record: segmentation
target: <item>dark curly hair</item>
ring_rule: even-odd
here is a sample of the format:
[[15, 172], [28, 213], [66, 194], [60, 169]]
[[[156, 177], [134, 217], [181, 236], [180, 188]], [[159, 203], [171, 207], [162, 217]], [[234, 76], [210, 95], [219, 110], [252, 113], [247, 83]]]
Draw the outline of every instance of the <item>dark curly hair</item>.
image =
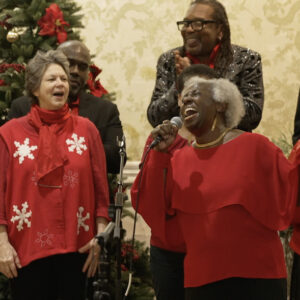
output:
[[223, 5], [219, 1], [215, 0], [193, 0], [190, 5], [201, 4], [207, 5], [213, 8], [214, 12], [213, 17], [215, 21], [222, 25], [223, 37], [221, 43], [220, 48], [216, 57], [215, 64], [215, 71], [222, 76], [226, 70], [228, 66], [233, 60], [233, 52], [231, 44], [231, 40], [230, 29], [229, 23], [226, 11]]

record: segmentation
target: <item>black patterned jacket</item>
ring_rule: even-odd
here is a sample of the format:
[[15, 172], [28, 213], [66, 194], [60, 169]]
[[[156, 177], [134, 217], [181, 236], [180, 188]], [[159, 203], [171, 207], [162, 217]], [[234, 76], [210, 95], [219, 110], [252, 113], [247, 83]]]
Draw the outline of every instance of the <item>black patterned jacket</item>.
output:
[[[262, 71], [261, 58], [260, 54], [250, 49], [241, 47], [236, 45], [232, 45], [233, 51], [233, 61], [229, 66], [227, 71], [224, 77], [236, 84], [242, 94], [246, 112], [244, 117], [239, 124], [238, 128], [246, 131], [250, 131], [257, 127], [261, 119], [264, 100], [264, 91]], [[162, 54], [159, 58], [157, 65], [157, 73], [155, 86], [151, 100], [147, 110], [147, 116], [150, 123], [154, 127], [162, 123], [162, 121], [179, 115], [179, 108], [177, 102], [178, 94], [175, 87], [176, 75], [174, 56], [173, 54], [174, 50], [178, 50], [182, 53], [184, 47], [179, 47], [170, 50]]]

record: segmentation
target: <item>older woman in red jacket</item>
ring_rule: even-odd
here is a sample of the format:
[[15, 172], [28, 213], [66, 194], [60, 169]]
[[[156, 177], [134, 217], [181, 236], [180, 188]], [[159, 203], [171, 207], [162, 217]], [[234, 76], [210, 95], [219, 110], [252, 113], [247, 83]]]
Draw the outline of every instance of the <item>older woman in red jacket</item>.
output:
[[84, 299], [85, 277], [90, 277], [94, 275], [98, 266], [99, 248], [94, 236], [104, 230], [108, 219], [108, 187], [106, 175], [106, 163], [104, 150], [97, 128], [87, 119], [71, 114], [67, 101], [69, 90], [69, 64], [64, 54], [59, 51], [50, 51], [46, 53], [38, 52], [26, 67], [26, 89], [33, 102], [30, 113], [24, 117], [12, 120], [0, 127], [0, 271], [11, 280], [13, 299], [19, 300], [58, 299]]

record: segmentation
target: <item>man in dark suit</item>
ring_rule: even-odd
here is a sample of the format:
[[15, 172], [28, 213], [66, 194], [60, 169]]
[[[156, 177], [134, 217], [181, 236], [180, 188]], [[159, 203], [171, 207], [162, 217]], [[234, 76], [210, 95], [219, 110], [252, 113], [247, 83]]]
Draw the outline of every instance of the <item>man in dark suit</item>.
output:
[[[100, 133], [106, 154], [107, 168], [107, 173], [118, 173], [120, 168], [120, 161], [119, 148], [117, 144], [117, 138], [121, 139], [123, 135], [122, 127], [117, 106], [113, 103], [105, 99], [105, 95], [99, 98], [85, 92], [85, 88], [88, 77], [90, 60], [90, 55], [89, 50], [82, 42], [74, 40], [63, 42], [58, 48], [68, 57], [70, 65], [70, 82], [69, 103], [72, 113], [89, 118], [95, 125]], [[8, 115], [9, 119], [16, 118], [26, 115], [30, 111], [31, 103], [28, 97], [24, 96], [13, 101]]]

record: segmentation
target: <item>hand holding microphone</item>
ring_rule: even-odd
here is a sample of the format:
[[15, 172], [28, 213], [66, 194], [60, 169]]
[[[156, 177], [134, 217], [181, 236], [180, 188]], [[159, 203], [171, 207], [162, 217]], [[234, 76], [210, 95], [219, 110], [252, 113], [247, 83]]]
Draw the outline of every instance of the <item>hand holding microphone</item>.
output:
[[173, 117], [170, 121], [168, 120], [163, 121], [163, 123], [154, 128], [154, 129], [151, 133], [154, 140], [149, 147], [151, 149], [155, 147], [155, 149], [162, 152], [166, 152], [168, 148], [174, 141], [176, 137], [178, 131], [182, 126], [182, 121], [180, 117], [176, 116], [177, 117]]

